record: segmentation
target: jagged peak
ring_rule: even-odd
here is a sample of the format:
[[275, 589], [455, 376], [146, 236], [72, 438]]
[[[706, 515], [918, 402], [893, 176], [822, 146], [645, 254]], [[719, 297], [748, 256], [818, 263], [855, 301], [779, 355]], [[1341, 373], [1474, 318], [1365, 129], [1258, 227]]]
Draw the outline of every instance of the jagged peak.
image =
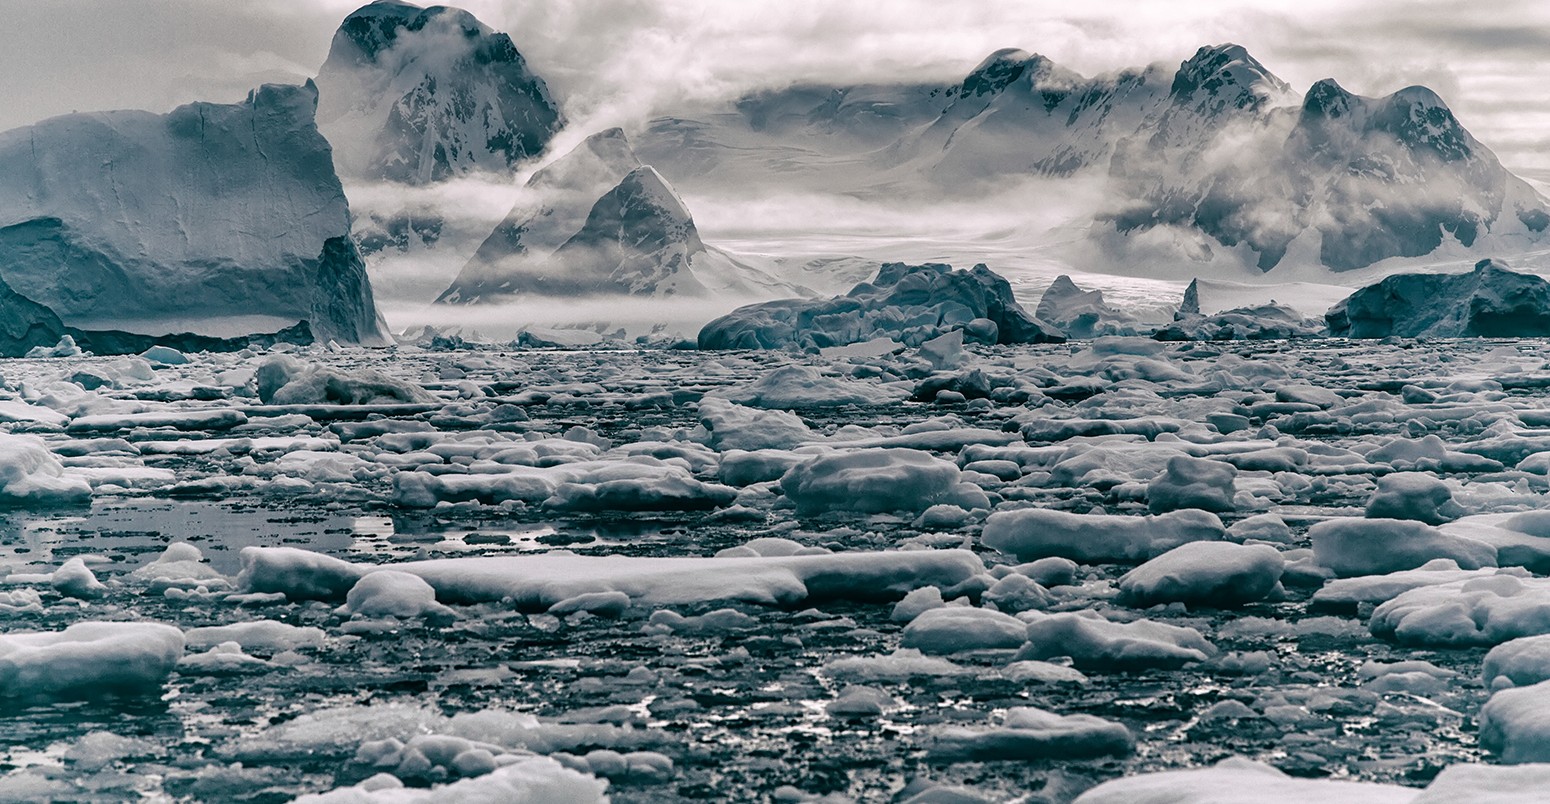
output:
[[1269, 71], [1242, 46], [1232, 43], [1200, 47], [1192, 57], [1182, 62], [1175, 76], [1172, 93], [1176, 98], [1191, 95], [1201, 88], [1212, 94], [1221, 94], [1221, 89], [1234, 86], [1239, 87], [1259, 102], [1271, 100], [1276, 96], [1290, 92], [1290, 86]]
[[609, 177], [609, 183], [614, 184], [642, 164], [622, 129], [615, 127], [593, 133], [576, 146], [535, 173], [527, 184], [531, 187], [566, 189], [593, 183], [601, 177]]
[[999, 93], [1026, 75], [1052, 72], [1055, 66], [1046, 57], [1016, 48], [1004, 48], [993, 53], [976, 66], [963, 81], [960, 92], [961, 96], [976, 96]]
[[463, 9], [447, 6], [422, 7], [397, 0], [380, 0], [357, 9], [346, 16], [335, 34], [327, 61], [334, 63], [374, 64], [380, 54], [393, 48], [402, 32], [419, 32], [434, 22], [458, 26], [467, 37], [487, 36], [496, 33], [471, 13]]
[[1333, 119], [1347, 115], [1358, 97], [1346, 90], [1334, 78], [1327, 78], [1314, 83], [1305, 95], [1302, 109], [1304, 116], [1319, 116]]

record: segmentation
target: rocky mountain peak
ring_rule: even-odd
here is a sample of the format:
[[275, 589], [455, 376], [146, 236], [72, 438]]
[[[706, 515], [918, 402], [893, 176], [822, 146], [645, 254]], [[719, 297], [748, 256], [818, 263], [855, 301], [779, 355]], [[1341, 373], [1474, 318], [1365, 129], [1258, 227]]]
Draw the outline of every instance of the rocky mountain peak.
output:
[[1261, 109], [1280, 103], [1292, 92], [1290, 86], [1274, 75], [1241, 46], [1230, 43], [1200, 48], [1192, 57], [1183, 62], [1175, 75], [1170, 94], [1177, 103], [1204, 103], [1209, 99], [1215, 106], [1242, 109]]
[[476, 171], [507, 171], [521, 161], [541, 154], [564, 120], [545, 82], [532, 72], [508, 35], [493, 30], [465, 10], [442, 6], [423, 8], [400, 2], [377, 2], [355, 11], [342, 22], [316, 81], [321, 89], [318, 122], [339, 153], [341, 172], [348, 176], [422, 184]]

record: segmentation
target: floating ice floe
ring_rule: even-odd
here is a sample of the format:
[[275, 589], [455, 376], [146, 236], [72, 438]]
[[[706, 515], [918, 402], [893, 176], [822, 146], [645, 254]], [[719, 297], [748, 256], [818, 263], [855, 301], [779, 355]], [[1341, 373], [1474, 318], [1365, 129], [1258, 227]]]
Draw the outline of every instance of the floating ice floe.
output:
[[1148, 517], [1094, 514], [1080, 514], [1036, 508], [992, 512], [986, 523], [980, 540], [987, 546], [1014, 555], [1020, 560], [1060, 557], [1083, 562], [1138, 562], [1158, 556], [1182, 544], [1198, 541], [1218, 541], [1225, 538], [1226, 530], [1214, 514], [1197, 510], [1185, 510]]
[[381, 569], [418, 575], [435, 589], [437, 600], [449, 603], [493, 602], [507, 599], [520, 608], [539, 611], [582, 594], [618, 591], [641, 603], [668, 604], [737, 600], [784, 605], [807, 599], [890, 599], [924, 586], [951, 587], [985, 571], [983, 562], [971, 552], [960, 550], [838, 553], [823, 555], [728, 558], [586, 556], [560, 551], [522, 556], [439, 559], [378, 566], [356, 564], [301, 549], [247, 547], [240, 553], [243, 567], [237, 583], [245, 592], [282, 593], [293, 599], [341, 600], [362, 577]]
[[260, 400], [266, 404], [285, 405], [355, 405], [381, 403], [426, 403], [435, 401], [435, 397], [416, 385], [370, 369], [361, 369], [349, 372], [318, 364], [308, 364], [287, 355], [278, 355], [261, 364], [256, 374], [257, 390]]
[[901, 647], [919, 650], [926, 654], [945, 655], [969, 651], [991, 649], [1015, 649], [1027, 642], [1027, 624], [1015, 617], [992, 610], [962, 606], [945, 606], [927, 610], [912, 619], [902, 632]]
[[69, 472], [38, 436], [0, 434], [0, 504], [35, 506], [72, 505], [87, 502], [93, 493], [89, 481]]
[[1495, 645], [1515, 638], [1550, 633], [1550, 579], [1498, 574], [1492, 576], [1419, 587], [1402, 593], [1380, 605], [1374, 611], [1368, 626], [1375, 636], [1394, 639], [1402, 644], [1439, 647], [1450, 646]]
[[934, 457], [926, 452], [901, 448], [848, 450], [820, 456], [793, 466], [780, 480], [781, 489], [803, 515], [831, 512], [881, 513], [895, 511], [920, 512], [934, 504], [953, 504], [965, 508], [989, 508], [988, 498], [978, 488], [962, 481], [960, 469], [954, 464]]
[[1031, 706], [1010, 708], [999, 725], [982, 728], [952, 726], [936, 729], [928, 749], [931, 758], [938, 761], [1068, 760], [1127, 755], [1134, 749], [1134, 737], [1123, 725], [1090, 715], [1061, 715]]
[[406, 787], [394, 777], [375, 776], [357, 785], [318, 794], [309, 794], [296, 799], [296, 804], [429, 804], [454, 801], [511, 802], [544, 802], [548, 804], [602, 804], [609, 800], [606, 794], [607, 782], [565, 767], [552, 758], [531, 756], [518, 759], [486, 774], [424, 789]]
[[0, 636], [0, 698], [40, 699], [138, 692], [157, 689], [173, 670], [184, 651], [184, 635], [177, 627], [156, 623], [91, 621], [74, 624], [60, 631], [8, 633]]
[[1119, 579], [1117, 585], [1125, 602], [1141, 607], [1178, 602], [1187, 604], [1226, 608], [1262, 600], [1275, 592], [1284, 568], [1284, 561], [1279, 551], [1267, 545], [1247, 545], [1211, 541], [1186, 543], [1140, 565]]
[[774, 369], [748, 385], [714, 393], [741, 405], [770, 409], [830, 408], [848, 405], [879, 405], [903, 401], [910, 395], [908, 390], [884, 385], [844, 379], [823, 374], [811, 366], [789, 365]]
[[1164, 802], [1188, 802], [1192, 804], [1228, 804], [1247, 801], [1283, 804], [1317, 801], [1333, 804], [1411, 804], [1416, 800], [1417, 790], [1401, 786], [1339, 780], [1295, 778], [1265, 764], [1234, 756], [1211, 767], [1147, 773], [1104, 782], [1076, 798], [1077, 804], [1160, 804]]
[[1317, 561], [1340, 576], [1375, 575], [1418, 568], [1435, 559], [1450, 559], [1466, 570], [1497, 566], [1497, 550], [1492, 545], [1466, 537], [1450, 534], [1421, 522], [1411, 520], [1338, 518], [1315, 524], [1308, 532]]
[[1146, 620], [1121, 623], [1107, 620], [1094, 610], [1058, 613], [1025, 612], [1018, 617], [1028, 623], [1027, 642], [1019, 651], [1016, 658], [1020, 660], [1041, 660], [1067, 656], [1081, 670], [1118, 672], [1147, 668], [1172, 668], [1203, 661], [1217, 653], [1216, 648], [1195, 629]]

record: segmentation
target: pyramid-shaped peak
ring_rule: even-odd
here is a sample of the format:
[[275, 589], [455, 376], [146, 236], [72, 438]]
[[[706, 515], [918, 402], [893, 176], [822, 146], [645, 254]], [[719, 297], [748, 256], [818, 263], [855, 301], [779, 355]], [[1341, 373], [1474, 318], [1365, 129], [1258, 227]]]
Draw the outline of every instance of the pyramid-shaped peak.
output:
[[629, 173], [620, 183], [616, 192], [624, 197], [649, 203], [667, 213], [672, 217], [688, 222], [693, 222], [687, 207], [676, 191], [656, 169], [648, 165], [642, 165]]
[[594, 133], [570, 150], [534, 174], [528, 183], [530, 187], [559, 189], [571, 191], [592, 190], [595, 194], [615, 186], [627, 175], [642, 165], [621, 128], [611, 128]]
[[589, 135], [577, 149], [584, 148], [600, 158], [610, 162], [626, 162], [633, 163], [631, 167], [638, 166], [639, 162], [624, 131], [618, 127], [612, 127]]

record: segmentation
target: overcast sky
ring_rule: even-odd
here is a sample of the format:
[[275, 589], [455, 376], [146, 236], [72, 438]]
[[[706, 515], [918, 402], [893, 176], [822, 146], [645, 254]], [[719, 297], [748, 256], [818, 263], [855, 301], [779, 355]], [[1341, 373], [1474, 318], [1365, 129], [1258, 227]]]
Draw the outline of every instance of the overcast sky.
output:
[[[1262, 2], [1111, 0], [632, 0], [470, 0], [462, 5], [506, 32], [577, 117], [623, 118], [692, 98], [711, 97], [801, 79], [956, 78], [1000, 46], [1028, 48], [1087, 75], [1159, 61], [1177, 63], [1203, 44], [1237, 41], [1298, 90], [1330, 76], [1352, 91], [1372, 95], [1422, 83], [1439, 92], [1473, 133], [1515, 169], [1550, 171], [1550, 3], [1523, 0], [1465, 4], [1452, 0], [1307, 0]], [[335, 0], [0, 0], [0, 130], [67, 112], [115, 108], [165, 109], [189, 100], [233, 101], [260, 82], [315, 74], [339, 20], [360, 3]]]

